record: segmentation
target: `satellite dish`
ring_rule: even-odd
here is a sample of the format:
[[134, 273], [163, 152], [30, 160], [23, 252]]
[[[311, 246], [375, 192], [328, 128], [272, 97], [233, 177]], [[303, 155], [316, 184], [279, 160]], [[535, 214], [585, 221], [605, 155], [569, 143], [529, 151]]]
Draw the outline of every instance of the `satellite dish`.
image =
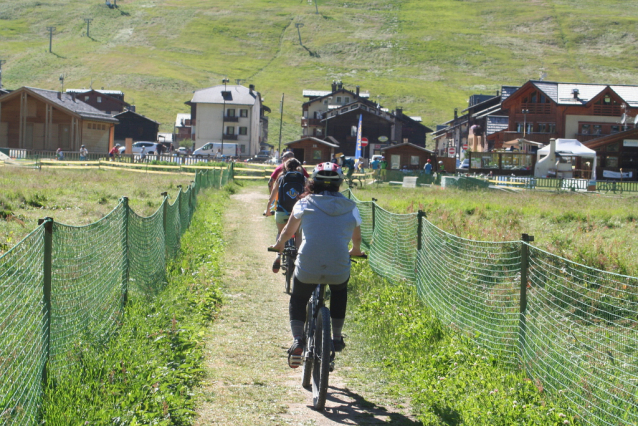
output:
[[539, 80], [542, 81], [546, 78], [547, 78], [547, 73], [543, 72], [540, 75], [540, 76]]
[[623, 113], [622, 117], [621, 118], [621, 124], [623, 124], [623, 126], [626, 122], [627, 117], [626, 113]]
[[636, 126], [638, 123], [638, 115], [636, 115], [634, 119], [634, 125]]

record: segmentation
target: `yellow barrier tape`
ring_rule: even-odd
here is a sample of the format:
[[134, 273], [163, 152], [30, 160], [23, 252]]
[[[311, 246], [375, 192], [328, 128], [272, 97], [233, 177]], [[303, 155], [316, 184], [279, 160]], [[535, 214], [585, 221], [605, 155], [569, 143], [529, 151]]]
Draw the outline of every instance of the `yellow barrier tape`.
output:
[[80, 169], [96, 169], [96, 166], [62, 166], [48, 165], [42, 164], [42, 167], [43, 165], [45, 169], [65, 169], [69, 170]]
[[117, 167], [101, 165], [101, 169], [113, 170], [117, 170], [130, 171], [140, 173], [157, 174], [178, 175], [182, 175], [195, 176], [197, 173], [183, 172], [168, 172], [152, 170], [141, 170], [129, 168], [121, 167]]
[[139, 163], [135, 164], [131, 163], [106, 162], [105, 162], [100, 162], [100, 164], [109, 164], [109, 163], [114, 167], [120, 167], [124, 168], [129, 167], [136, 167], [141, 168], [139, 167], [148, 168], [162, 168], [177, 169], [181, 169], [182, 167], [183, 166], [175, 165], [177, 166], [169, 165], [156, 165]]
[[80, 163], [84, 165], [94, 164], [96, 165], [100, 164], [100, 161], [84, 161], [80, 160], [76, 161], [64, 161], [52, 160], [44, 159], [39, 161], [42, 164], [66, 164], [71, 165], [76, 164], [80, 164]]
[[254, 176], [234, 176], [233, 179], [253, 180], [266, 179], [270, 178], [267, 176], [264, 177]]

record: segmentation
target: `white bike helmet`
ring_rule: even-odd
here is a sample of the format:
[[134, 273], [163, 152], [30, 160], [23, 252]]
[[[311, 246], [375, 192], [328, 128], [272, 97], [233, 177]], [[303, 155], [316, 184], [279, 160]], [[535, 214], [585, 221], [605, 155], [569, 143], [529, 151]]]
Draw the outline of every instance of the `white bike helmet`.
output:
[[316, 182], [326, 184], [333, 184], [340, 185], [344, 179], [344, 175], [341, 167], [337, 164], [330, 162], [325, 162], [317, 165], [313, 171], [311, 178]]

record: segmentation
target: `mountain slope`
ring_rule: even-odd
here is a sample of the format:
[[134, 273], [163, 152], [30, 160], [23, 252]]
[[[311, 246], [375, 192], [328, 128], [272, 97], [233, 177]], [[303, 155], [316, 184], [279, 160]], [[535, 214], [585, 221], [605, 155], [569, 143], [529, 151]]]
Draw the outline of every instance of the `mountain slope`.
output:
[[[329, 90], [331, 80], [342, 80], [348, 89], [358, 85], [386, 108], [401, 106], [408, 115], [419, 115], [430, 126], [450, 119], [453, 108], [465, 109], [468, 96], [475, 93], [495, 93], [502, 84], [518, 85], [546, 71], [548, 80], [632, 84], [638, 80], [635, 44], [638, 34], [638, 11], [625, 2], [584, 0], [513, 1], [509, 0], [318, 0], [317, 7], [310, 1], [238, 0], [118, 0], [119, 9], [109, 9], [99, 0], [0, 0], [0, 59], [8, 60], [3, 67], [3, 85], [11, 89], [26, 85], [59, 90], [58, 75], [65, 73], [65, 88], [94, 87], [125, 91], [127, 101], [136, 104], [139, 112], [162, 123], [161, 131], [171, 131], [175, 113], [189, 111], [185, 105], [194, 90], [219, 84], [224, 76], [256, 85], [271, 110], [270, 142], [278, 141], [280, 95], [286, 92], [283, 141], [298, 137], [303, 89]], [[48, 53], [48, 26], [56, 26], [52, 53]], [[92, 18], [89, 39], [84, 18]], [[304, 24], [297, 32], [296, 23]]]

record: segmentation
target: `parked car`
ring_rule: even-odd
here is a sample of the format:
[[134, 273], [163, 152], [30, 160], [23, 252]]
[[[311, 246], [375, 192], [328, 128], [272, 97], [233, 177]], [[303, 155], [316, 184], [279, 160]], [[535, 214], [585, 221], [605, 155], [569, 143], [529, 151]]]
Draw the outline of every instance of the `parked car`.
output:
[[[142, 146], [146, 148], [145, 153], [148, 155], [155, 154], [157, 150], [157, 142], [139, 141], [132, 144], [132, 154], [140, 154], [142, 150]], [[126, 147], [121, 145], [119, 149], [121, 155], [125, 153]]]
[[175, 152], [176, 155], [180, 155], [183, 156], [188, 155], [188, 149], [185, 147], [179, 147]]
[[469, 164], [470, 160], [468, 159], [464, 159], [459, 166], [458, 169], [463, 170], [469, 170]]

